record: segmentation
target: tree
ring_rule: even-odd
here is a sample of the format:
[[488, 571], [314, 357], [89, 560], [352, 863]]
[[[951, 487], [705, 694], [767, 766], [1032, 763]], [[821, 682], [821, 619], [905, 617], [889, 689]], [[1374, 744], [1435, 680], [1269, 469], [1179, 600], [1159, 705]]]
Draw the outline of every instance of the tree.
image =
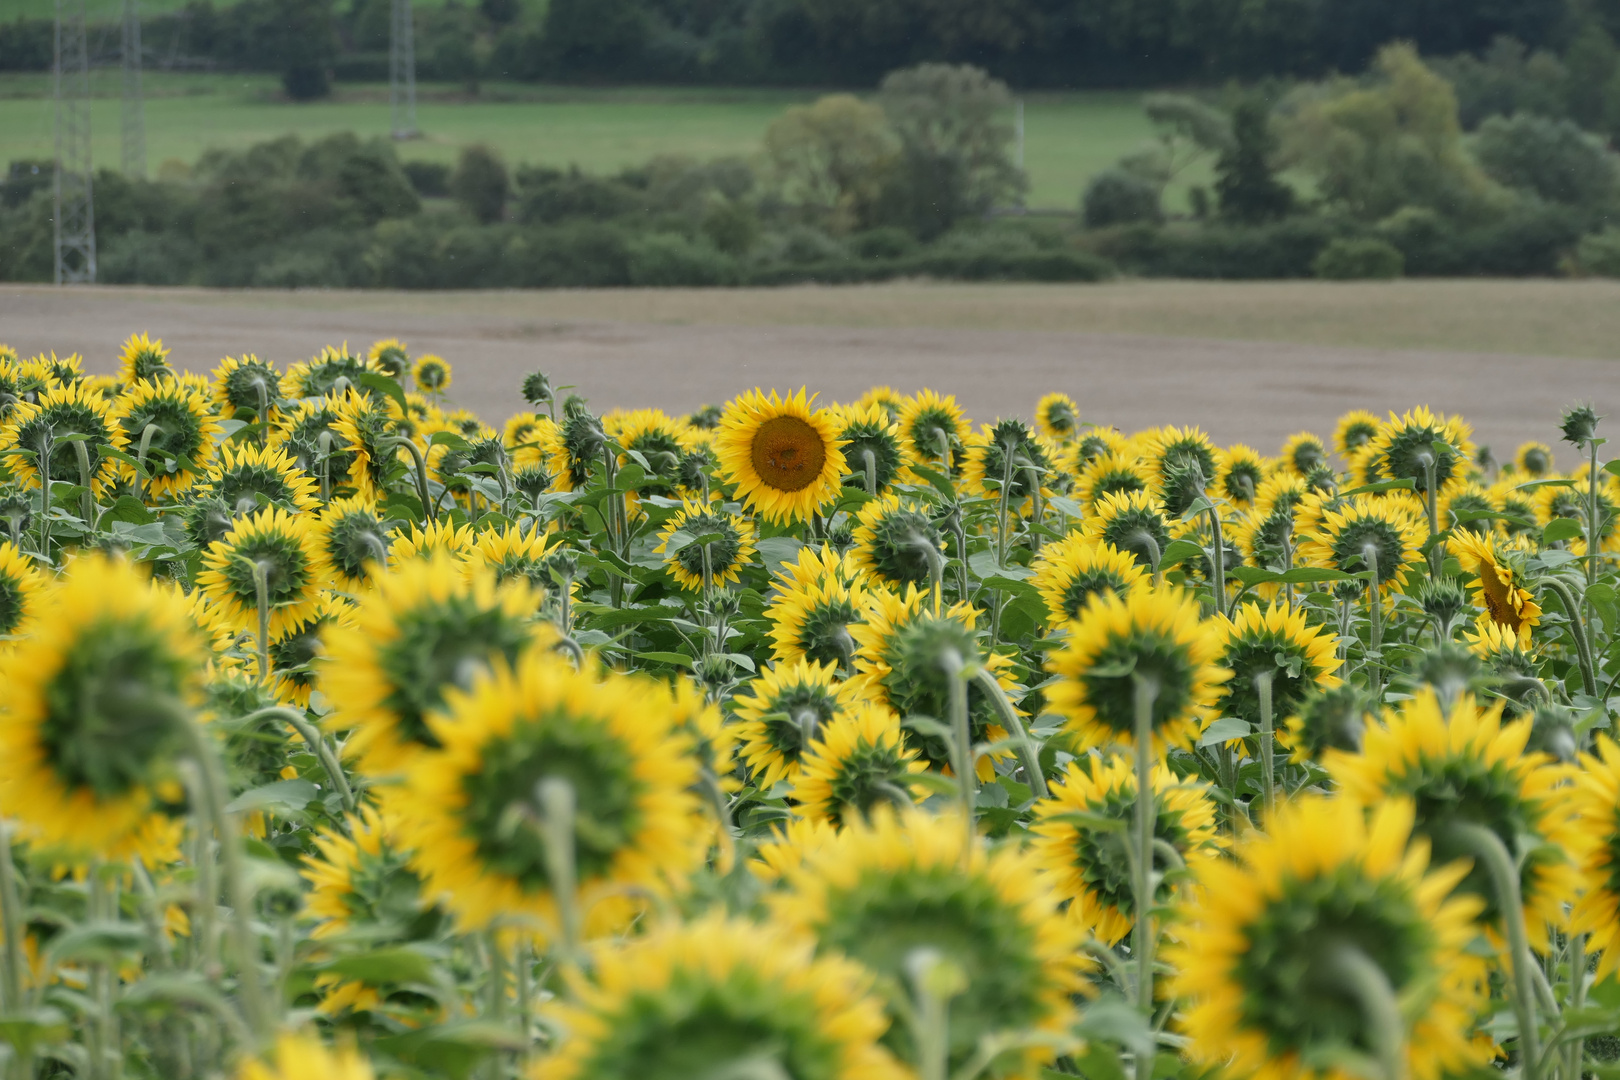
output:
[[1292, 189], [1277, 179], [1274, 163], [1279, 143], [1270, 126], [1270, 109], [1258, 97], [1248, 96], [1238, 102], [1231, 113], [1230, 146], [1217, 158], [1215, 189], [1221, 215], [1243, 223], [1259, 223], [1285, 216], [1293, 207], [1294, 195]]
[[1554, 120], [1521, 113], [1512, 117], [1492, 117], [1480, 127], [1473, 151], [1489, 176], [1506, 186], [1525, 190], [1551, 202], [1580, 206], [1597, 206], [1614, 197], [1616, 186], [1616, 161], [1598, 139], [1585, 133], [1569, 120]]
[[293, 101], [309, 101], [329, 96], [331, 87], [329, 69], [336, 50], [336, 44], [330, 0], [275, 0], [274, 40], [271, 46], [281, 72], [284, 91]]
[[964, 217], [986, 214], [993, 206], [1019, 203], [1028, 187], [1027, 175], [1012, 160], [1013, 129], [1006, 116], [1013, 101], [1006, 85], [975, 66], [928, 63], [890, 73], [881, 82], [879, 100], [900, 145], [899, 168], [891, 195], [915, 232], [925, 237], [939, 234]]
[[645, 6], [635, 0], [551, 0], [546, 10], [541, 36], [542, 46], [550, 73], [569, 76], [606, 76], [621, 73], [640, 57], [647, 34]]
[[501, 221], [510, 187], [510, 180], [506, 167], [499, 157], [487, 147], [475, 145], [463, 149], [449, 183], [451, 196], [482, 224], [490, 224]]
[[791, 107], [768, 127], [764, 140], [771, 176], [781, 197], [833, 232], [846, 232], [865, 225], [893, 167], [897, 151], [896, 140], [887, 123], [883, 110], [846, 93], [824, 97], [811, 105]]

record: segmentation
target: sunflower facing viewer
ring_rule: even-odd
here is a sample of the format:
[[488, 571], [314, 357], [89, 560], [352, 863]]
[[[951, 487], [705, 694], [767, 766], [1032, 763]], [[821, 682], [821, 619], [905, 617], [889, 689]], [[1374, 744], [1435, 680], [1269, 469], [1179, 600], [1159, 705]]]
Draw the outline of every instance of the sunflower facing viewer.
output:
[[734, 400], [725, 411], [715, 447], [725, 479], [736, 486], [737, 496], [771, 522], [782, 524], [804, 521], [837, 496], [847, 465], [835, 435], [833, 418], [814, 408], [804, 389], [785, 399], [773, 392], [768, 396], [756, 389]]

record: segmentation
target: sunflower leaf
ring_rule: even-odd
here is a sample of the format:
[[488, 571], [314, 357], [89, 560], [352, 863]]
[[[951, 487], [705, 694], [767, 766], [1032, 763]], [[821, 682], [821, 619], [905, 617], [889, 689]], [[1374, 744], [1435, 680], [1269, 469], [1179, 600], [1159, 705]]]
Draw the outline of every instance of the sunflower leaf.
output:
[[300, 810], [319, 797], [319, 789], [310, 781], [299, 779], [286, 779], [245, 791], [224, 808], [231, 813], [258, 811], [264, 810], [277, 813]]
[[1411, 478], [1398, 479], [1381, 481], [1346, 490], [1339, 493], [1340, 498], [1363, 494], [1369, 494], [1385, 492], [1393, 490], [1415, 490], [1415, 480]]
[[1569, 518], [1557, 518], [1547, 524], [1542, 531], [1542, 543], [1548, 545], [1580, 537], [1583, 532], [1582, 524], [1577, 520]]
[[1253, 734], [1254, 730], [1251, 724], [1237, 717], [1222, 717], [1210, 725], [1201, 736], [1197, 745], [1201, 747], [1216, 745], [1235, 739], [1247, 737]]

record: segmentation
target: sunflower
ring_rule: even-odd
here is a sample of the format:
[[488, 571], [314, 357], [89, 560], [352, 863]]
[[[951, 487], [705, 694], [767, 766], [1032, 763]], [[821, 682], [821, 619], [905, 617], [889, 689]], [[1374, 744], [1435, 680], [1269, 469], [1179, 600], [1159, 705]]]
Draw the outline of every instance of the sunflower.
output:
[[212, 545], [202, 560], [205, 568], [197, 577], [197, 586], [218, 606], [227, 622], [242, 630], [257, 630], [259, 623], [259, 598], [256, 569], [263, 571], [270, 634], [275, 639], [315, 618], [319, 605], [319, 590], [325, 586], [329, 566], [316, 541], [309, 517], [290, 514], [275, 506], [239, 520], [226, 536]]
[[600, 467], [607, 436], [598, 418], [591, 414], [573, 397], [565, 405], [565, 416], [554, 437], [542, 441], [547, 454], [546, 467], [556, 477], [559, 490], [574, 491], [581, 490], [589, 483], [592, 471]]
[[[53, 484], [58, 481], [86, 482], [98, 494], [114, 480], [121, 465], [117, 459], [100, 453], [103, 445], [125, 450], [124, 431], [112, 420], [110, 402], [80, 382], [46, 389], [35, 402], [23, 401], [15, 406], [6, 425], [0, 428], [0, 451], [29, 451], [5, 458], [13, 479], [31, 488], [43, 487], [40, 469], [42, 452]], [[80, 445], [88, 454], [89, 476], [81, 476]], [[69, 435], [88, 436], [84, 441], [63, 441]]]
[[417, 388], [430, 394], [439, 395], [447, 391], [452, 384], [452, 372], [451, 365], [441, 357], [431, 354], [425, 354], [418, 359], [412, 368], [412, 378]]
[[757, 925], [712, 914], [692, 923], [661, 928], [642, 938], [602, 945], [593, 951], [589, 978], [571, 970], [569, 1003], [547, 1006], [546, 1015], [567, 1037], [532, 1069], [533, 1080], [617, 1080], [624, 1077], [691, 1077], [742, 1074], [751, 1063], [756, 1073], [805, 1080], [907, 1080], [912, 1074], [878, 1043], [889, 1023], [879, 1002], [871, 996], [871, 975], [842, 957], [815, 957], [813, 943], [770, 925]]
[[[215, 418], [202, 384], [187, 377], [140, 382], [120, 398], [111, 418], [123, 432], [125, 444], [138, 452], [145, 448], [143, 464], [150, 476], [147, 488], [151, 496], [178, 495], [190, 489], [215, 454], [217, 441], [224, 430]], [[134, 477], [133, 467], [125, 466], [126, 475]]]
[[507, 419], [502, 431], [503, 442], [509, 452], [515, 455], [519, 450], [530, 447], [537, 443], [542, 429], [549, 425], [554, 428], [555, 424], [550, 418], [531, 411], [519, 411]]
[[1079, 470], [1075, 487], [1075, 497], [1089, 513], [1097, 513], [1102, 500], [1108, 496], [1118, 494], [1126, 495], [1151, 491], [1153, 480], [1145, 466], [1132, 454], [1108, 451], [1093, 457]]
[[872, 479], [871, 494], [883, 494], [898, 479], [902, 466], [903, 458], [898, 425], [882, 405], [874, 403], [866, 406], [850, 406], [832, 410], [837, 438], [845, 458], [848, 472], [840, 481], [843, 485], [866, 490], [868, 474]]
[[926, 504], [892, 494], [869, 501], [859, 512], [853, 535], [855, 543], [853, 553], [856, 565], [886, 586], [899, 589], [908, 584], [924, 584], [930, 581], [936, 565], [943, 567], [943, 539], [928, 515]]
[[775, 595], [763, 613], [771, 628], [772, 654], [777, 662], [793, 662], [802, 658], [818, 663], [837, 665], [851, 663], [856, 648], [850, 628], [864, 620], [871, 590], [857, 569], [851, 554], [840, 555], [824, 545], [821, 557], [832, 561], [830, 568], [818, 574], [804, 570], [805, 560], [817, 558], [808, 547], [800, 550], [798, 573], [778, 576]]
[[[1376, 585], [1382, 593], [1395, 589], [1406, 572], [1419, 561], [1420, 526], [1416, 515], [1402, 501], [1358, 494], [1342, 502], [1337, 509], [1323, 510], [1320, 523], [1310, 534], [1302, 535], [1299, 551], [1306, 564], [1349, 573], [1376, 570]], [[1308, 498], [1301, 506], [1302, 511], [1312, 503]]]
[[537, 528], [525, 528], [515, 523], [502, 530], [487, 529], [478, 533], [475, 545], [463, 555], [469, 566], [484, 568], [494, 573], [498, 585], [513, 580], [525, 581], [541, 598], [552, 589], [552, 582], [545, 561], [553, 551], [548, 546], [547, 535]]
[[1589, 934], [1588, 948], [1603, 953], [1595, 976], [1600, 982], [1620, 969], [1620, 747], [1606, 734], [1599, 734], [1596, 741], [1596, 754], [1582, 755], [1582, 768], [1575, 778], [1575, 796], [1580, 834], [1584, 839], [1580, 857], [1584, 889], [1575, 903], [1571, 932]]
[[[1056, 896], [1068, 905], [1068, 915], [1109, 947], [1129, 935], [1135, 920], [1134, 896], [1125, 828], [1134, 820], [1137, 782], [1131, 760], [1119, 756], [1106, 761], [1089, 756], [1070, 763], [1064, 777], [1052, 785], [1051, 796], [1034, 804], [1032, 855]], [[1224, 842], [1216, 830], [1215, 804], [1201, 785], [1179, 778], [1161, 763], [1152, 772], [1155, 814], [1153, 836], [1171, 847], [1185, 867], [1195, 870], [1218, 855]], [[1173, 899], [1174, 883], [1161, 880], [1154, 897], [1157, 905]], [[1168, 859], [1155, 855], [1155, 867], [1162, 872], [1172, 868]], [[1097, 818], [1121, 824], [1117, 829], [1098, 827]]]
[[1073, 399], [1059, 391], [1047, 394], [1040, 399], [1035, 410], [1036, 429], [1040, 436], [1055, 444], [1071, 442], [1077, 438], [1080, 430], [1079, 407]]
[[235, 1080], [348, 1080], [373, 1080], [374, 1074], [366, 1060], [351, 1045], [335, 1051], [329, 1050], [314, 1036], [283, 1034], [278, 1037], [268, 1063], [252, 1056], [244, 1058], [236, 1073]]
[[526, 919], [541, 940], [554, 938], [560, 925], [547, 851], [545, 784], [559, 780], [571, 788], [574, 857], [579, 893], [576, 899], [588, 933], [616, 932], [640, 908], [622, 895], [628, 889], [661, 894], [694, 870], [704, 854], [696, 832], [697, 804], [691, 792], [700, 775], [687, 738], [671, 728], [658, 688], [638, 678], [609, 674], [603, 679], [592, 664], [579, 671], [553, 655], [531, 650], [512, 667], [502, 662], [469, 692], [451, 690], [427, 722], [440, 748], [421, 755], [410, 770], [400, 800], [409, 810], [402, 830], [429, 895], [441, 895], [463, 931], [480, 930], [509, 919]]
[[1469, 651], [1485, 665], [1497, 681], [1492, 689], [1504, 702], [1504, 719], [1517, 719], [1530, 710], [1532, 694], [1547, 694], [1539, 676], [1539, 664], [1527, 638], [1522, 638], [1520, 633], [1495, 622], [1486, 614], [1477, 619], [1472, 633], [1465, 632], [1463, 639]]
[[[383, 373], [381, 366], [364, 359], [350, 355], [345, 344], [342, 348], [325, 347], [313, 360], [293, 365], [282, 379], [282, 396], [289, 399], [320, 399], [336, 394], [341, 397], [344, 390], [356, 388], [359, 375], [366, 372]], [[375, 393], [367, 388], [365, 393]]]
[[[912, 584], [902, 596], [884, 590], [873, 592], [866, 622], [851, 629], [858, 646], [856, 682], [862, 691], [903, 718], [922, 715], [947, 723], [951, 715], [951, 679], [961, 677], [948, 672], [943, 662], [951, 655], [969, 671], [976, 664], [988, 669], [1004, 689], [1011, 687], [1006, 671], [1011, 662], [1000, 653], [987, 650], [976, 626], [978, 610], [963, 602], [942, 611]], [[980, 686], [970, 680], [965, 690], [971, 744], [995, 742], [1008, 736], [994, 704]], [[944, 739], [907, 728], [907, 741], [931, 767], [949, 773], [952, 753]], [[987, 756], [976, 761], [976, 772], [984, 781], [993, 777], [993, 764]]]
[[1083, 525], [1084, 536], [1095, 543], [1105, 543], [1118, 550], [1131, 553], [1141, 567], [1154, 569], [1171, 541], [1171, 524], [1154, 496], [1145, 490], [1127, 493], [1121, 492], [1103, 496], [1092, 517], [1087, 518]]
[[774, 586], [780, 593], [834, 582], [845, 585], [867, 585], [867, 575], [858, 564], [852, 551], [841, 553], [828, 544], [824, 543], [818, 547], [800, 546], [794, 560], [783, 560], [775, 573]]
[[1049, 475], [1053, 470], [1053, 455], [1022, 421], [1014, 419], [983, 426], [980, 432], [968, 440], [963, 475], [964, 485], [970, 494], [986, 498], [999, 498], [1004, 481], [1010, 508], [1020, 509], [1038, 492], [1044, 495]]
[[[1432, 468], [1437, 493], [1463, 481], [1472, 462], [1474, 447], [1469, 440], [1472, 428], [1458, 417], [1437, 417], [1426, 408], [1420, 407], [1397, 417], [1393, 412], [1364, 450], [1361, 460], [1362, 483], [1373, 483], [1386, 480], [1411, 479], [1420, 494], [1428, 490], [1428, 471]], [[1444, 444], [1445, 449], [1436, 449], [1436, 444]]]
[[344, 749], [359, 755], [366, 772], [385, 775], [403, 770], [424, 748], [438, 749], [439, 736], [426, 719], [428, 711], [441, 708], [448, 688], [467, 688], [498, 662], [512, 663], [527, 648], [545, 639], [545, 630], [530, 621], [539, 604], [533, 592], [520, 580], [497, 586], [493, 574], [483, 570], [465, 572], [447, 556], [439, 553], [430, 559], [408, 561], [376, 579], [375, 588], [358, 601], [353, 627], [335, 627], [326, 640], [327, 656], [321, 672], [320, 687], [336, 709], [332, 719], [337, 726], [358, 728]]
[[[791, 930], [813, 935], [822, 954], [844, 955], [869, 969], [891, 993], [905, 994], [910, 958], [918, 948], [932, 949], [962, 974], [962, 992], [950, 1002], [949, 1067], [957, 1070], [990, 1033], [1015, 1030], [1064, 1031], [1072, 1015], [1071, 999], [1082, 987], [1081, 927], [1059, 914], [1056, 898], [1031, 855], [1008, 845], [991, 852], [953, 816], [912, 811], [901, 814], [877, 812], [870, 823], [854, 818], [836, 835], [826, 836], [785, 868], [786, 888], [767, 899], [775, 917]], [[989, 1074], [1000, 1077], [1034, 1077], [1050, 1049], [1009, 1050], [994, 1060]], [[896, 1023], [887, 1039], [906, 1060], [918, 1060], [908, 1026]]]
[[84, 854], [109, 854], [133, 838], [152, 806], [154, 788], [173, 781], [173, 762], [185, 750], [183, 709], [199, 697], [203, 655], [186, 598], [176, 590], [152, 587], [128, 562], [85, 555], [71, 562], [64, 578], [43, 597], [34, 632], [0, 654], [0, 684], [5, 687], [5, 707], [0, 709], [0, 751], [8, 765], [8, 782], [0, 786], [0, 812], [19, 821], [23, 834], [44, 847], [60, 847]]
[[383, 338], [373, 343], [367, 352], [369, 366], [391, 379], [399, 380], [409, 371], [411, 361], [406, 343], [396, 338]]
[[1248, 565], [1286, 570], [1294, 544], [1294, 510], [1305, 498], [1307, 493], [1304, 481], [1291, 475], [1284, 474], [1271, 477], [1261, 484], [1253, 508], [1243, 516], [1232, 530], [1232, 539]]
[[1250, 447], [1240, 444], [1217, 453], [1216, 470], [1213, 487], [1216, 495], [1224, 499], [1240, 510], [1249, 509], [1256, 501], [1258, 492], [1265, 479], [1267, 470], [1265, 460]]
[[825, 410], [813, 410], [804, 390], [783, 400], [773, 391], [768, 397], [758, 390], [743, 394], [727, 407], [715, 445], [720, 468], [727, 482], [736, 485], [737, 495], [771, 522], [782, 524], [805, 520], [837, 496], [848, 466], [835, 434], [835, 419]]
[[1091, 427], [1087, 432], [1075, 439], [1070, 448], [1070, 455], [1066, 463], [1068, 470], [1077, 475], [1093, 460], [1111, 454], [1133, 454], [1129, 441], [1115, 428]]
[[[1583, 557], [1588, 551], [1586, 534], [1588, 526], [1590, 492], [1584, 476], [1577, 474], [1577, 486], [1546, 486], [1534, 493], [1535, 519], [1543, 527], [1559, 518], [1574, 520], [1582, 526], [1581, 534], [1565, 542], [1568, 551]], [[1601, 486], [1596, 494], [1599, 544], [1601, 551], [1620, 551], [1620, 507]]]
[[1101, 594], [1124, 595], [1149, 581], [1148, 576], [1131, 553], [1121, 551], [1104, 542], [1092, 540], [1076, 530], [1062, 540], [1043, 548], [1033, 567], [1031, 582], [1040, 592], [1047, 606], [1051, 626], [1058, 627], [1076, 620], [1093, 596]]
[[326, 493], [341, 487], [358, 487], [359, 481], [355, 475], [359, 456], [357, 451], [349, 448], [336, 428], [341, 419], [334, 401], [328, 398], [303, 401], [281, 415], [279, 427], [272, 440], [297, 468], [320, 480]]
[[[609, 431], [624, 451], [618, 458], [621, 468], [632, 461], [630, 454], [638, 454], [650, 476], [672, 487], [679, 482], [682, 458], [685, 451], [680, 424], [659, 409], [643, 409], [624, 414]], [[656, 488], [648, 487], [638, 490], [641, 495], [658, 493]]]
[[6, 638], [24, 639], [33, 632], [45, 599], [48, 578], [35, 567], [33, 560], [11, 542], [0, 542], [0, 653], [6, 649]]
[[169, 351], [160, 340], [152, 340], [144, 333], [132, 335], [124, 342], [120, 353], [118, 379], [127, 387], [132, 388], [143, 382], [156, 381], [173, 376], [174, 372], [169, 366], [167, 360]]
[[353, 625], [353, 609], [352, 604], [328, 592], [319, 598], [314, 613], [306, 620], [285, 630], [272, 638], [269, 649], [272, 670], [275, 674], [278, 695], [302, 708], [309, 706], [311, 693], [318, 685], [317, 665], [324, 652], [324, 640], [333, 626]]
[[915, 751], [906, 747], [899, 718], [886, 708], [863, 702], [823, 727], [800, 761], [800, 771], [790, 794], [802, 816], [843, 828], [849, 810], [866, 820], [875, 807], [887, 805], [901, 809], [912, 808], [912, 776], [927, 769], [927, 764], [917, 758]]
[[1281, 469], [1288, 475], [1303, 480], [1315, 470], [1327, 464], [1328, 452], [1327, 447], [1319, 437], [1309, 432], [1299, 432], [1289, 437], [1283, 444], [1278, 461]]
[[738, 721], [736, 736], [744, 759], [760, 789], [767, 790], [782, 780], [797, 779], [805, 753], [832, 721], [849, 716], [864, 696], [859, 684], [838, 679], [836, 667], [803, 659], [791, 664], [779, 664], [758, 676], [731, 701]]
[[1500, 549], [1495, 538], [1478, 536], [1464, 531], [1452, 533], [1448, 546], [1466, 572], [1476, 575], [1470, 587], [1475, 603], [1484, 608], [1491, 621], [1518, 635], [1527, 644], [1532, 630], [1539, 622], [1542, 611], [1530, 593], [1519, 584], [1522, 567], [1507, 551]]
[[214, 370], [211, 390], [213, 402], [220, 413], [228, 419], [240, 412], [248, 412], [261, 421], [272, 421], [280, 394], [282, 375], [272, 362], [261, 360], [254, 354], [245, 354], [239, 359], [227, 355]]
[[1213, 717], [1229, 672], [1217, 665], [1222, 651], [1218, 625], [1201, 621], [1198, 602], [1178, 590], [1137, 589], [1122, 596], [1103, 594], [1094, 598], [1070, 627], [1065, 645], [1048, 659], [1047, 669], [1060, 680], [1046, 690], [1051, 708], [1066, 718], [1066, 729], [1080, 750], [1111, 745], [1134, 746], [1135, 686], [1138, 675], [1154, 688], [1151, 717], [1153, 753], [1162, 755], [1168, 747], [1188, 748], [1198, 728]]
[[1307, 796], [1282, 808], [1263, 832], [1250, 832], [1236, 849], [1237, 860], [1209, 860], [1197, 867], [1197, 897], [1186, 902], [1168, 959], [1178, 969], [1171, 990], [1189, 1003], [1181, 1019], [1190, 1041], [1185, 1052], [1196, 1062], [1262, 1080], [1350, 1080], [1363, 1074], [1345, 1063], [1377, 1053], [1380, 1043], [1348, 981], [1347, 970], [1375, 970], [1394, 996], [1407, 1029], [1400, 1072], [1417, 1080], [1440, 1080], [1486, 1064], [1469, 1035], [1485, 974], [1483, 962], [1468, 949], [1477, 903], [1468, 898], [1447, 898], [1465, 868], [1454, 864], [1432, 871], [1426, 844], [1410, 844], [1414, 816], [1410, 803], [1398, 799], [1377, 807], [1369, 818], [1347, 801]]
[[1364, 733], [1368, 725], [1377, 720], [1375, 703], [1365, 689], [1354, 684], [1341, 682], [1330, 688], [1310, 690], [1297, 705], [1294, 712], [1277, 730], [1277, 743], [1290, 752], [1290, 761], [1302, 764], [1309, 761], [1319, 761], [1324, 752], [1331, 749], [1355, 753], [1361, 750]]
[[332, 586], [356, 594], [368, 588], [375, 575], [387, 570], [391, 535], [396, 523], [382, 518], [376, 505], [368, 500], [356, 497], [333, 500], [321, 511], [313, 526], [315, 545], [328, 565]]
[[1341, 458], [1348, 462], [1369, 445], [1378, 434], [1382, 423], [1376, 414], [1363, 410], [1352, 410], [1341, 417], [1337, 424], [1334, 439], [1334, 446]]
[[1146, 432], [1138, 437], [1140, 453], [1158, 491], [1170, 491], [1180, 476], [1189, 473], [1196, 477], [1195, 486], [1198, 491], [1206, 490], [1214, 483], [1217, 473], [1217, 450], [1204, 431], [1195, 427], [1184, 429], [1168, 426]]
[[[1450, 489], [1437, 499], [1437, 519], [1441, 529], [1486, 536], [1496, 531], [1494, 520], [1499, 513], [1496, 501], [1487, 489], [1473, 481], [1467, 481]], [[1470, 520], [1459, 520], [1467, 514]]]
[[1274, 725], [1293, 712], [1311, 691], [1331, 689], [1341, 683], [1334, 673], [1343, 663], [1336, 654], [1337, 638], [1323, 627], [1307, 625], [1306, 610], [1273, 603], [1268, 608], [1252, 602], [1244, 604], [1235, 617], [1221, 616], [1216, 619], [1221, 645], [1218, 663], [1232, 672], [1232, 678], [1223, 686], [1224, 712], [1247, 721], [1258, 731], [1261, 724], [1257, 678], [1268, 673], [1272, 679], [1271, 704]]
[[[1489, 828], [1519, 861], [1525, 922], [1533, 945], [1545, 951], [1549, 928], [1565, 926], [1565, 902], [1579, 892], [1579, 872], [1565, 852], [1579, 852], [1581, 836], [1570, 811], [1565, 771], [1542, 752], [1525, 752], [1533, 727], [1528, 718], [1503, 725], [1500, 706], [1479, 710], [1471, 694], [1459, 694], [1447, 715], [1433, 689], [1424, 687], [1398, 712], [1386, 712], [1383, 724], [1368, 727], [1361, 754], [1327, 751], [1322, 763], [1337, 783], [1343, 800], [1359, 807], [1373, 807], [1404, 796], [1416, 804], [1416, 831], [1430, 840], [1438, 863], [1473, 858], [1474, 852], [1453, 837], [1451, 825], [1472, 824]], [[1487, 868], [1476, 860], [1460, 887], [1484, 901], [1483, 917], [1494, 930], [1502, 917]]]
[[1524, 474], [1533, 479], [1539, 479], [1553, 474], [1555, 467], [1554, 452], [1548, 445], [1534, 440], [1521, 445], [1514, 455], [1513, 466], [1515, 472]]
[[971, 433], [971, 425], [952, 396], [943, 396], [926, 389], [903, 402], [898, 419], [900, 443], [906, 458], [906, 465], [933, 467], [952, 476], [959, 475], [962, 469], [964, 446]]
[[232, 515], [250, 513], [260, 508], [262, 501], [298, 513], [311, 511], [317, 507], [315, 480], [299, 468], [284, 450], [241, 443], [226, 442], [204, 477], [198, 498], [218, 498]]
[[704, 592], [714, 586], [740, 582], [740, 570], [751, 562], [756, 552], [754, 526], [749, 520], [713, 505], [707, 506], [688, 500], [681, 509], [659, 532], [660, 543], [653, 551], [665, 555], [664, 563], [671, 576], [685, 589]]
[[471, 524], [458, 524], [447, 518], [423, 526], [412, 523], [408, 533], [396, 536], [390, 552], [391, 559], [396, 565], [411, 561], [426, 561], [441, 555], [447, 555], [458, 559], [467, 557], [476, 547], [476, 537]]
[[399, 451], [386, 445], [388, 440], [398, 436], [397, 427], [403, 417], [396, 402], [389, 398], [360, 393], [350, 389], [336, 405], [336, 421], [331, 430], [346, 443], [345, 449], [355, 455], [355, 460], [349, 471], [349, 478], [360, 495], [375, 497], [384, 489], [390, 464], [397, 460]]

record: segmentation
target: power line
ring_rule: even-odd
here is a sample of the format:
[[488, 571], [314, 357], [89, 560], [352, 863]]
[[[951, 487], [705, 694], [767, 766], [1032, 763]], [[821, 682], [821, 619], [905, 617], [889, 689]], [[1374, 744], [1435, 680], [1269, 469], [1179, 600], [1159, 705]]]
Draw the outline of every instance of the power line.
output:
[[122, 60], [123, 87], [122, 104], [122, 171], [129, 178], [144, 178], [146, 174], [146, 151], [144, 133], [144, 108], [142, 84], [142, 60], [141, 29], [137, 0], [123, 0]]
[[411, 0], [391, 0], [390, 78], [390, 96], [392, 136], [397, 140], [416, 138], [419, 133], [416, 122], [416, 92], [413, 21]]
[[55, 277], [56, 284], [93, 283], [97, 276], [93, 208], [89, 77], [84, 0], [55, 0], [54, 71], [55, 134], [54, 209]]

